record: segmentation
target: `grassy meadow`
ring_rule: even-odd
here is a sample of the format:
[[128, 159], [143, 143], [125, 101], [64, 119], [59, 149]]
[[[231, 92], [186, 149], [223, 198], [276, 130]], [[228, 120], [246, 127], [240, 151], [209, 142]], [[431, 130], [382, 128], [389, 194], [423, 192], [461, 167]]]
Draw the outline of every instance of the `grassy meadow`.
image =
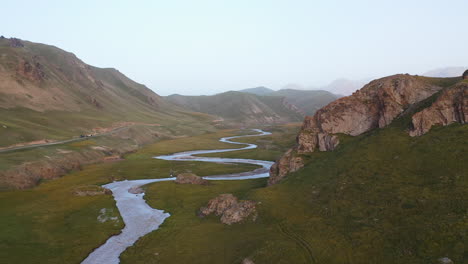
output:
[[[113, 199], [111, 195], [81, 196], [74, 195], [75, 190], [101, 185], [116, 180], [130, 179], [161, 178], [168, 177], [170, 173], [192, 172], [202, 176], [208, 175], [243, 172], [253, 170], [259, 166], [244, 164], [221, 164], [185, 161], [181, 162], [157, 160], [152, 158], [153, 156], [198, 149], [235, 148], [236, 146], [218, 141], [219, 137], [231, 136], [246, 133], [245, 131], [227, 130], [191, 137], [185, 137], [169, 140], [165, 140], [145, 147], [137, 152], [126, 155], [124, 160], [117, 162], [110, 162], [86, 166], [80, 171], [73, 172], [61, 178], [45, 181], [33, 189], [0, 192], [0, 224], [3, 230], [0, 234], [0, 259], [6, 263], [78, 263], [82, 260], [96, 247], [103, 243], [109, 236], [119, 233], [123, 225]], [[245, 188], [250, 189], [252, 182], [246, 185], [230, 182], [221, 185], [215, 189], [223, 192]], [[97, 139], [71, 143], [60, 147], [64, 149], [84, 148], [101, 142]], [[97, 221], [99, 217], [107, 219], [103, 222]], [[48, 152], [48, 146], [41, 151]], [[197, 199], [205, 199], [206, 196], [201, 196]], [[180, 186], [184, 188], [191, 186]]]
[[[207, 186], [178, 185], [170, 181], [146, 185], [145, 199], [154, 208], [163, 209], [172, 214], [158, 230], [145, 236], [121, 255], [121, 263], [239, 263], [247, 257], [258, 263], [434, 263], [440, 258], [448, 257], [458, 264], [466, 261], [467, 217], [468, 126], [455, 124], [445, 127], [436, 127], [421, 137], [409, 137], [406, 131], [409, 119], [401, 118], [385, 129], [378, 129], [357, 137], [341, 136], [341, 144], [334, 152], [319, 152], [304, 156], [308, 163], [303, 169], [289, 176], [279, 184], [266, 188], [266, 179], [238, 181], [216, 181]], [[42, 184], [31, 190], [0, 193], [1, 225], [9, 229], [1, 234], [0, 257], [11, 263], [79, 263], [94, 247], [98, 246], [112, 234], [118, 233], [122, 225], [111, 196], [76, 197], [70, 194], [77, 186], [102, 184], [114, 179], [132, 179], [166, 177], [171, 170], [190, 171], [202, 175], [229, 173], [252, 169], [251, 165], [232, 165], [191, 162], [170, 162], [154, 160], [151, 156], [188, 150], [232, 147], [232, 145], [216, 141], [219, 137], [245, 133], [232, 130], [192, 137], [162, 141], [126, 156], [124, 161], [87, 166], [81, 171]], [[197, 218], [197, 210], [220, 193], [232, 193], [241, 199], [251, 199], [258, 202], [258, 218], [229, 226], [221, 224], [217, 216]], [[272, 127], [273, 135], [239, 139], [237, 140], [259, 144], [259, 149], [220, 154], [216, 156], [251, 158], [273, 160], [293, 144], [298, 126]], [[105, 207], [106, 213], [118, 219], [102, 223], [96, 220]]]

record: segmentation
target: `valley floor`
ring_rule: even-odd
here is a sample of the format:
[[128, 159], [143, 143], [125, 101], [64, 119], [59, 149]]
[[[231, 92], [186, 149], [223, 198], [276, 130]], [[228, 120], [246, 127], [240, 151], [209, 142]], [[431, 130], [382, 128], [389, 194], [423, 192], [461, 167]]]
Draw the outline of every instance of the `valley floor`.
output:
[[[447, 127], [435, 128], [424, 136], [412, 138], [399, 127], [389, 127], [355, 137], [341, 136], [341, 144], [335, 151], [314, 153], [304, 157], [309, 161], [305, 168], [291, 175], [282, 183], [265, 188], [267, 179], [236, 181], [219, 181], [207, 186], [191, 185], [178, 185], [172, 182], [155, 183], [145, 186], [147, 204], [154, 208], [162, 208], [171, 214], [157, 231], [143, 237], [121, 255], [121, 263], [240, 263], [246, 257], [257, 263], [437, 263], [439, 258], [448, 257], [456, 263], [466, 262], [466, 226], [468, 154], [468, 125], [452, 125]], [[221, 136], [238, 135], [239, 131], [224, 131], [216, 133], [158, 142], [126, 157], [120, 162], [87, 166], [81, 171], [44, 183], [34, 189], [0, 193], [1, 224], [4, 230], [0, 235], [0, 258], [8, 263], [78, 263], [111, 235], [119, 232], [123, 225], [111, 195], [77, 197], [72, 194], [77, 187], [104, 184], [113, 179], [136, 179], [166, 177], [172, 172], [191, 171], [201, 176], [252, 170], [252, 165], [233, 165], [192, 162], [171, 162], [151, 159], [152, 156], [188, 150], [212, 148], [228, 148], [232, 146], [217, 141]], [[197, 218], [197, 211], [211, 199], [222, 193], [231, 193], [240, 198], [258, 201], [258, 219], [238, 224], [223, 225], [216, 216]], [[274, 160], [293, 144], [298, 126], [271, 128], [272, 136], [238, 140], [258, 144], [259, 149], [213, 154], [220, 157], [253, 158], [263, 160]]]

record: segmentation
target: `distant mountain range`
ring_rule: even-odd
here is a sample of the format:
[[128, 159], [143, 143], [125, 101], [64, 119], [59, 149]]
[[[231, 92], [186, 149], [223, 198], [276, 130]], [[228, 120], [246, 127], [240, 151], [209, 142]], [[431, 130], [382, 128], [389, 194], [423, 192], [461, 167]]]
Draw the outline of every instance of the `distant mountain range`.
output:
[[242, 90], [239, 92], [250, 93], [262, 96], [277, 96], [284, 97], [289, 104], [293, 105], [299, 109], [304, 115], [313, 115], [317, 110], [331, 102], [343, 96], [337, 95], [327, 91], [323, 90], [309, 90], [287, 89], [282, 89], [278, 91], [263, 87], [259, 87], [255, 88], [251, 88]]
[[432, 77], [457, 77], [462, 76], [463, 72], [468, 69], [468, 67], [446, 67], [444, 68], [440, 68], [429, 71], [422, 74], [423, 76]]
[[[165, 97], [166, 100], [181, 107], [197, 112], [205, 113], [217, 116], [229, 123], [241, 125], [268, 124], [274, 123], [297, 122], [303, 120], [303, 113], [285, 101], [283, 97], [273, 96], [260, 96], [255, 94], [242, 92], [230, 91], [224, 93], [208, 96], [185, 96], [176, 94]], [[266, 88], [254, 90], [260, 92]]]

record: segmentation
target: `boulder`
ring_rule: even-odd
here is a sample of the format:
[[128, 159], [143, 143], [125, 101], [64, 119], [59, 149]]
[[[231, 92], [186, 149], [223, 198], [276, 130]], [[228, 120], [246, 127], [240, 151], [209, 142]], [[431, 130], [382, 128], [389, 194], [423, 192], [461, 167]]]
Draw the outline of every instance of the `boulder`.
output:
[[466, 70], [463, 74], [462, 76], [463, 80], [467, 80], [468, 78], [468, 70]]
[[454, 264], [454, 263], [451, 259], [447, 257], [443, 257], [443, 258], [438, 259], [438, 263], [441, 264]]
[[90, 186], [80, 186], [75, 188], [72, 193], [76, 196], [88, 196], [107, 195], [111, 195], [112, 193], [112, 191], [106, 188], [105, 188], [98, 186], [92, 185], [88, 185]]
[[175, 182], [179, 184], [191, 184], [202, 185], [206, 185], [210, 182], [192, 173], [183, 173], [178, 175], [177, 176]]
[[231, 194], [222, 194], [217, 197], [212, 199], [208, 202], [207, 206], [200, 208], [198, 216], [204, 217], [213, 213], [218, 216], [221, 216], [221, 222], [224, 224], [231, 225], [231, 224], [240, 222], [246, 219], [252, 215], [255, 221], [257, 213], [256, 210], [256, 202], [251, 200], [239, 201], [236, 197]]
[[255, 264], [251, 259], [247, 258], [245, 258], [242, 262], [242, 264]]
[[253, 215], [254, 221], [256, 218], [256, 204], [258, 204], [254, 201], [246, 200], [248, 201], [241, 201], [233, 205], [225, 210], [220, 219], [222, 223], [229, 225], [243, 221], [245, 219], [251, 215]]
[[223, 214], [227, 209], [231, 207], [238, 202], [237, 198], [231, 194], [222, 194], [217, 197], [212, 199], [208, 202], [207, 206], [203, 207], [200, 209], [200, 213], [202, 216], [206, 216], [215, 213], [215, 215], [219, 216]]
[[144, 190], [139, 186], [133, 186], [135, 187], [131, 187], [128, 191], [129, 193], [134, 194], [140, 194], [144, 192]]

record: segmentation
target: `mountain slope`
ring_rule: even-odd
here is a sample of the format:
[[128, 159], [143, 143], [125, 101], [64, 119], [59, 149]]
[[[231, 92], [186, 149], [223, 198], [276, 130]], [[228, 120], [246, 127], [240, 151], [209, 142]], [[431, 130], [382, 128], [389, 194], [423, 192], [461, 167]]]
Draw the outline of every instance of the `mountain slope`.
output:
[[[465, 231], [468, 182], [468, 127], [465, 123], [468, 119], [468, 83], [460, 78], [439, 79], [404, 75], [396, 75], [373, 81], [352, 96], [340, 99], [321, 109], [312, 117], [307, 117], [298, 136], [298, 144], [284, 154], [272, 168], [268, 190], [261, 190], [245, 198], [259, 200], [265, 206], [269, 216], [290, 227], [307, 247], [317, 263], [442, 263], [439, 259], [447, 258], [456, 263], [463, 263], [466, 254], [463, 242], [468, 239]], [[263, 262], [269, 257], [260, 250], [255, 261]], [[281, 250], [277, 247], [269, 246], [270, 250]]]
[[263, 96], [259, 96], [247, 93], [231, 91], [210, 96], [194, 96], [172, 95], [165, 98], [166, 100], [185, 108], [194, 111], [218, 116], [229, 122], [240, 124], [266, 124], [292, 122], [296, 122], [302, 120], [302, 115], [295, 109], [286, 103], [282, 97]]
[[442, 90], [457, 83], [462, 78], [431, 78], [406, 75], [396, 75], [373, 81], [351, 96], [338, 99], [320, 110], [313, 116], [306, 117], [301, 131], [298, 136], [298, 143], [296, 147], [290, 150], [272, 167], [270, 183], [275, 184], [290, 172], [295, 171], [303, 166], [303, 160], [299, 155], [316, 151], [333, 151], [340, 142], [339, 134], [356, 136], [377, 128], [383, 128], [391, 124], [394, 119], [417, 106], [421, 102]]
[[276, 91], [268, 88], [262, 87], [255, 88], [251, 88], [238, 91], [262, 96], [277, 96], [284, 97], [289, 104], [294, 106], [298, 108], [304, 115], [312, 115], [319, 109], [331, 102], [341, 97], [341, 96], [332, 93], [324, 90], [313, 90], [289, 89], [283, 89]]
[[166, 102], [159, 96], [145, 86], [131, 80], [117, 70], [99, 68], [88, 65], [80, 60], [73, 54], [52, 46], [15, 39], [1, 38], [0, 43], [0, 115], [2, 116], [0, 134], [0, 147], [18, 143], [44, 139], [56, 140], [69, 138], [82, 134], [89, 134], [92, 129], [98, 127], [109, 127], [118, 122], [133, 122], [167, 124], [175, 124], [176, 119], [197, 121], [198, 117], [181, 108]]
[[318, 110], [333, 101], [341, 97], [341, 96], [332, 93], [327, 91], [321, 90], [302, 90], [286, 89], [282, 89], [268, 95], [277, 96], [281, 96], [285, 98], [287, 102], [295, 106], [302, 111], [306, 115], [312, 115]]
[[275, 92], [275, 91], [269, 88], [261, 86], [261, 87], [250, 88], [241, 90], [238, 91], [240, 92], [249, 93], [262, 96], [265, 95], [270, 95], [270, 94]]

